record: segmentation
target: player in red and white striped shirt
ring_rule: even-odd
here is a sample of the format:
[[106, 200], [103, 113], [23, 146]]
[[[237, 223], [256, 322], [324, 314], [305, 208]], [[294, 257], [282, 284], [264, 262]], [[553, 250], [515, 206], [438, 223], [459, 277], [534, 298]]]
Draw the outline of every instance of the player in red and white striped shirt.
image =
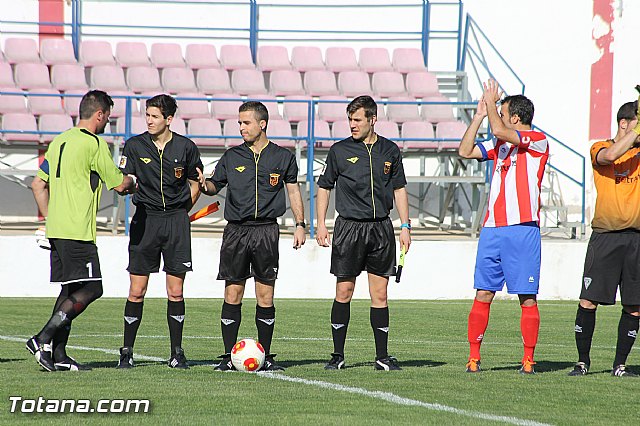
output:
[[[494, 167], [487, 212], [479, 240], [474, 279], [476, 297], [469, 316], [468, 335], [470, 350], [467, 372], [480, 372], [480, 347], [489, 319], [490, 306], [496, 292], [501, 290], [506, 282], [508, 294], [518, 294], [522, 311], [521, 328], [524, 346], [521, 373], [531, 374], [535, 373], [533, 356], [537, 341], [540, 319], [537, 304], [537, 296], [539, 283], [541, 246], [539, 224], [540, 191], [542, 178], [549, 153], [546, 135], [530, 128], [534, 113], [533, 103], [523, 95], [508, 96], [500, 101], [502, 93], [496, 80], [489, 80], [484, 86], [484, 92], [472, 121], [463, 137], [459, 149], [460, 157], [482, 161], [493, 160]], [[477, 131], [487, 116], [495, 139], [475, 145]]]

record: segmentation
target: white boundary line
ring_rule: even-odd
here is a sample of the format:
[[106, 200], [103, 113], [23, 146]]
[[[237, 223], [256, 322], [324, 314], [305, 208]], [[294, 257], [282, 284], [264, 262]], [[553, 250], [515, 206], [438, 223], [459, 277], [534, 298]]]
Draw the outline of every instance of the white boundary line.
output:
[[[315, 380], [309, 380], [285, 375], [281, 373], [270, 373], [264, 372], [256, 374], [261, 377], [318, 387], [325, 389], [355, 394], [378, 399], [398, 405], [413, 406], [421, 407], [434, 411], [445, 412], [472, 418], [500, 422], [522, 426], [549, 426], [548, 424], [514, 417], [493, 415], [479, 412], [460, 409], [441, 404], [424, 402], [417, 400], [402, 397], [389, 392], [377, 391], [371, 391], [363, 388], [348, 386], [327, 382]], [[68, 348], [80, 350], [100, 352], [108, 354], [118, 355], [120, 353], [116, 350], [81, 346], [69, 345]], [[0, 340], [22, 343], [26, 343], [28, 337], [8, 336], [0, 335]], [[147, 356], [136, 354], [137, 359], [153, 361], [165, 361], [165, 359], [152, 356]]]

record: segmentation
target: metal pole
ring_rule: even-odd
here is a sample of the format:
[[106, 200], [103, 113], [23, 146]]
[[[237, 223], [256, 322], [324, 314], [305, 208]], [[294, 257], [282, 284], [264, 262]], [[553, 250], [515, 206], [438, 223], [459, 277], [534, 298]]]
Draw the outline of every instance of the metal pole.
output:
[[463, 3], [459, 0], [458, 11], [458, 20], [457, 43], [457, 70], [462, 71], [461, 65], [462, 45], [462, 33], [463, 11]]
[[314, 151], [315, 135], [314, 129], [315, 125], [314, 108], [314, 102], [313, 99], [308, 102], [308, 128], [307, 151], [307, 183], [309, 187], [308, 191], [309, 195], [309, 212], [310, 234], [310, 238], [313, 239], [315, 235], [314, 218], [314, 203], [315, 185], [313, 173], [314, 157]]
[[252, 56], [253, 62], [256, 63], [257, 59], [258, 30], [258, 7], [257, 0], [251, 0], [250, 3], [250, 48]]
[[429, 35], [430, 34], [429, 21], [430, 7], [429, 0], [423, 0], [422, 15], [422, 50], [425, 67], [428, 67]]
[[[125, 124], [125, 141], [131, 137], [131, 106], [132, 98], [127, 96], [126, 101], [125, 115], [127, 118]], [[129, 236], [130, 226], [130, 195], [125, 195], [125, 212], [124, 216], [125, 232], [125, 236]]]

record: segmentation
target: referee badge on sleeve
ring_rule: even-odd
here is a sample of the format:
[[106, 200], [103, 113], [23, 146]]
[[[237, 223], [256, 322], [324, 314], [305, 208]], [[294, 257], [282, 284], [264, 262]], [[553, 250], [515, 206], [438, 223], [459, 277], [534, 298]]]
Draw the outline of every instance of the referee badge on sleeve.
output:
[[389, 174], [389, 173], [391, 169], [391, 162], [384, 162], [384, 174]]
[[119, 164], [119, 168], [125, 168], [127, 163], [127, 157], [123, 155], [120, 156]]
[[275, 186], [274, 187], [278, 185], [279, 181], [280, 174], [275, 173], [271, 173], [270, 176], [269, 182], [271, 186]]
[[182, 178], [184, 169], [183, 167], [175, 167], [174, 170], [174, 174], [176, 179], [178, 179]]

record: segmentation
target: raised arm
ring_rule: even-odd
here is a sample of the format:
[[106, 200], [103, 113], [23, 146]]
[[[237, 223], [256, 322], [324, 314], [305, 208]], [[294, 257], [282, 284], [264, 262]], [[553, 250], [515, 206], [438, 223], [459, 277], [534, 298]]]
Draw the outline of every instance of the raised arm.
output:
[[489, 79], [488, 82], [483, 84], [484, 89], [483, 96], [486, 104], [487, 114], [492, 132], [496, 138], [516, 145], [520, 145], [520, 139], [517, 131], [506, 126], [499, 115], [496, 104], [501, 98], [503, 93], [500, 89], [498, 84], [494, 79]]
[[475, 143], [477, 134], [482, 122], [487, 115], [487, 107], [483, 98], [481, 98], [478, 103], [476, 111], [472, 120], [464, 134], [460, 144], [458, 152], [461, 157], [469, 159], [482, 159], [483, 155], [480, 149]]

